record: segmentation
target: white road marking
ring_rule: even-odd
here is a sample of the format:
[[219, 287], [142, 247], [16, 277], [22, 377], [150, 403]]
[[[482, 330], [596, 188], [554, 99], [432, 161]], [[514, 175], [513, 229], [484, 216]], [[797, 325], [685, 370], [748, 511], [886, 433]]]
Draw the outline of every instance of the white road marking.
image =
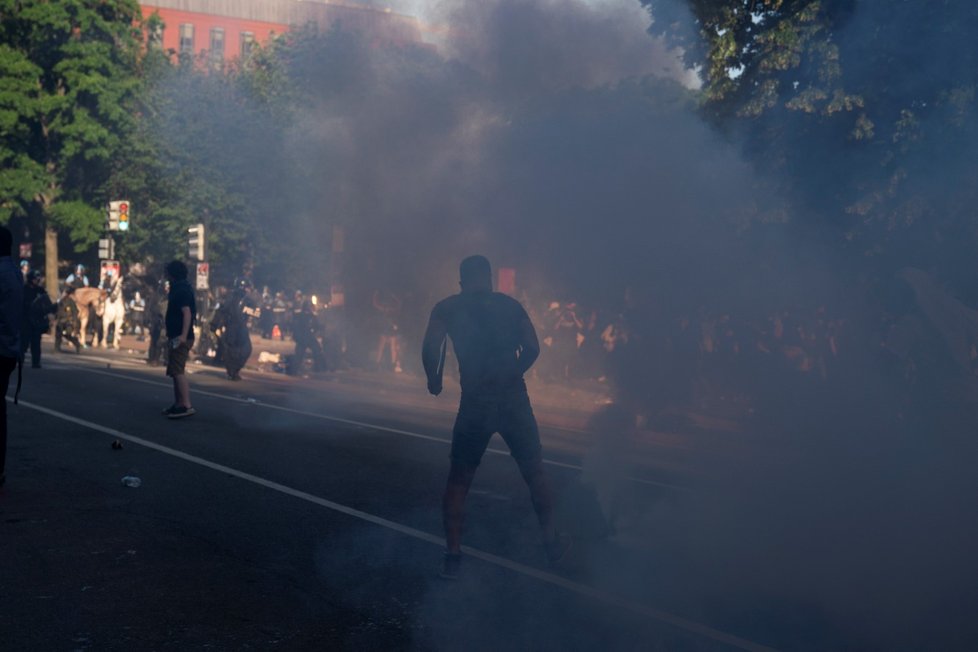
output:
[[[102, 425], [29, 402], [19, 401], [20, 406], [152, 449], [162, 453], [266, 488], [441, 547], [446, 544], [443, 538], [415, 528], [408, 526], [236, 469]], [[688, 632], [750, 652], [774, 652], [771, 648], [637, 602], [629, 600], [536, 568], [464, 545], [463, 552], [468, 556], [589, 598], [645, 616]]]
[[[450, 445], [451, 441], [447, 439], [406, 430], [337, 417], [309, 411], [296, 409], [256, 400], [236, 397], [200, 389], [195, 387], [192, 393], [201, 395], [289, 413], [388, 433]], [[102, 370], [89, 368], [85, 365], [87, 372], [170, 389], [170, 384], [152, 380], [143, 379]], [[692, 491], [688, 487], [630, 476], [629, 480], [636, 483], [679, 491]], [[582, 472], [582, 466], [544, 458], [543, 462], [547, 465]], [[489, 447], [486, 452], [498, 455], [508, 456], [510, 451]], [[72, 362], [73, 367], [79, 364]], [[103, 362], [108, 359], [98, 359]], [[90, 360], [95, 358], [86, 356]]]

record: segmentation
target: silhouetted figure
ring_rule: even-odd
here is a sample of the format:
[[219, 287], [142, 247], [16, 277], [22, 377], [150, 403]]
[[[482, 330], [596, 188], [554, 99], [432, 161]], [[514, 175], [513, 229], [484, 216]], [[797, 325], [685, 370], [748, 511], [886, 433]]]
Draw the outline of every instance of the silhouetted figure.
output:
[[12, 234], [6, 227], [0, 227], [0, 391], [0, 448], [0, 487], [5, 483], [5, 465], [7, 442], [7, 420], [6, 395], [10, 376], [21, 357], [21, 347], [20, 342], [23, 308], [24, 279], [11, 257], [12, 243]]
[[27, 350], [31, 350], [32, 362], [32, 368], [41, 368], [41, 336], [50, 330], [50, 324], [49, 315], [54, 314], [58, 309], [49, 298], [43, 284], [43, 273], [39, 270], [32, 270], [28, 275], [24, 291], [21, 345], [22, 354], [26, 354]]
[[163, 415], [171, 419], [183, 418], [195, 414], [195, 410], [191, 404], [189, 381], [186, 374], [186, 365], [194, 343], [194, 333], [193, 326], [196, 321], [197, 311], [194, 291], [187, 279], [188, 275], [188, 268], [182, 261], [174, 260], [167, 264], [165, 269], [170, 288], [168, 294], [165, 318], [166, 335], [169, 343], [166, 375], [172, 378], [174, 389], [174, 404], [163, 410]]
[[58, 304], [55, 331], [55, 351], [62, 352], [62, 341], [67, 341], [75, 347], [75, 352], [79, 353], [82, 347], [82, 342], [77, 338], [80, 330], [80, 320], [79, 309], [74, 299], [75, 286], [66, 286], [64, 293]]
[[451, 338], [459, 366], [462, 396], [453, 432], [450, 470], [443, 501], [443, 514], [447, 547], [442, 575], [450, 579], [457, 576], [460, 560], [460, 545], [464, 502], [476, 470], [493, 434], [498, 431], [507, 444], [530, 490], [532, 501], [540, 523], [549, 560], [554, 564], [562, 559], [571, 542], [565, 535], [558, 536], [553, 523], [553, 502], [551, 489], [542, 464], [542, 453], [537, 424], [532, 411], [523, 376], [538, 357], [540, 350], [535, 329], [521, 304], [507, 295], [493, 292], [489, 260], [481, 256], [471, 256], [462, 261], [460, 268], [461, 292], [438, 303], [432, 311], [424, 338], [422, 357], [430, 394], [437, 396], [441, 392], [446, 335]]
[[252, 352], [252, 348], [245, 310], [248, 305], [248, 292], [250, 285], [247, 280], [241, 279], [235, 282], [235, 287], [226, 301], [218, 307], [212, 320], [210, 327], [219, 340], [220, 355], [230, 380], [237, 381], [241, 380], [240, 371], [244, 367]]
[[165, 349], [162, 335], [165, 327], [165, 316], [168, 306], [169, 281], [163, 281], [158, 284], [158, 288], [154, 289], [147, 302], [150, 339], [147, 354], [147, 363], [152, 366], [160, 365], [164, 356]]
[[379, 370], [382, 366], [385, 351], [389, 346], [391, 366], [396, 373], [402, 373], [400, 362], [399, 321], [402, 301], [394, 292], [378, 290], [374, 292], [372, 303], [380, 318], [380, 326], [381, 330], [378, 341], [378, 345], [375, 357], [375, 364]]
[[324, 351], [319, 338], [321, 331], [321, 323], [314, 312], [312, 301], [304, 300], [300, 311], [294, 315], [292, 322], [295, 350], [292, 362], [289, 368], [290, 373], [294, 375], [299, 373], [302, 368], [307, 352], [313, 358], [313, 370], [317, 372], [326, 371], [327, 367]]

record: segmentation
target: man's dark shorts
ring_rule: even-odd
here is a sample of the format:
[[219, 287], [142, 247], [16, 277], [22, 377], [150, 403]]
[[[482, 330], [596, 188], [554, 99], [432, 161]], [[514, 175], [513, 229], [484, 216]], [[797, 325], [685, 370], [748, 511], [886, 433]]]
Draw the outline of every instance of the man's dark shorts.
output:
[[168, 358], [166, 370], [166, 375], [171, 377], [184, 374], [189, 355], [193, 342], [184, 342], [176, 348], [170, 348]]
[[474, 467], [478, 466], [493, 434], [498, 432], [507, 444], [514, 459], [521, 465], [532, 462], [540, 457], [541, 449], [538, 427], [524, 383], [502, 390], [483, 391], [463, 393], [453, 432], [451, 455], [453, 461]]

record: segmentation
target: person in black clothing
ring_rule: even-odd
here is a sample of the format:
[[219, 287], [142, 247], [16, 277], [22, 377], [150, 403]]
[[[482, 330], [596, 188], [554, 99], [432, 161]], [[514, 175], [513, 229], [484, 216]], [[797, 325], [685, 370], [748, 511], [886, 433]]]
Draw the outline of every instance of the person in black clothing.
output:
[[23, 304], [24, 312], [22, 324], [21, 347], [23, 355], [30, 349], [32, 358], [32, 368], [41, 368], [41, 336], [50, 330], [49, 315], [54, 314], [58, 309], [49, 298], [43, 284], [43, 273], [39, 270], [33, 270], [28, 274], [27, 283], [24, 289], [24, 299]]
[[160, 281], [157, 288], [152, 289], [147, 299], [148, 327], [150, 337], [147, 354], [147, 364], [154, 366], [160, 365], [165, 351], [165, 343], [161, 342], [162, 337], [165, 327], [165, 316], [167, 308], [167, 297], [169, 292], [168, 281]]
[[443, 500], [443, 515], [447, 546], [442, 577], [457, 578], [460, 561], [460, 549], [464, 502], [476, 470], [493, 434], [498, 431], [507, 444], [531, 493], [531, 498], [541, 526], [548, 559], [553, 565], [562, 560], [570, 545], [569, 537], [558, 534], [553, 523], [553, 499], [549, 481], [544, 471], [538, 428], [530, 403], [523, 376], [536, 360], [540, 350], [535, 330], [522, 304], [506, 295], [492, 291], [491, 266], [483, 256], [471, 256], [462, 261], [460, 268], [461, 292], [438, 303], [432, 311], [423, 341], [422, 360], [430, 393], [436, 396], [441, 393], [446, 336], [451, 338], [458, 361], [462, 394], [452, 438], [451, 465]]
[[247, 362], [253, 351], [245, 310], [251, 307], [251, 301], [249, 296], [250, 284], [246, 279], [235, 280], [235, 286], [227, 300], [219, 305], [210, 323], [210, 328], [218, 338], [219, 357], [223, 362], [229, 379], [233, 381], [241, 381], [240, 372]]
[[55, 330], [55, 350], [62, 353], [62, 341], [66, 340], [74, 346], [76, 354], [80, 352], [82, 345], [76, 334], [80, 329], [79, 309], [73, 297], [75, 290], [74, 286], [67, 286], [64, 291], [64, 295], [58, 303]]
[[313, 310], [313, 303], [308, 299], [303, 301], [301, 309], [292, 319], [293, 335], [295, 342], [295, 350], [290, 367], [291, 374], [297, 374], [302, 367], [307, 351], [313, 359], [313, 369], [317, 372], [325, 371], [327, 366], [323, 347], [319, 339], [321, 332], [321, 324]]
[[11, 258], [12, 242], [12, 234], [7, 228], [0, 226], [0, 487], [6, 482], [5, 467], [7, 443], [7, 412], [5, 396], [7, 392], [10, 377], [22, 355], [20, 341], [22, 327], [24, 280], [20, 271]]
[[173, 379], [174, 391], [174, 404], [163, 410], [164, 416], [173, 419], [194, 415], [195, 411], [191, 404], [189, 384], [185, 368], [194, 343], [194, 335], [193, 326], [196, 320], [196, 302], [193, 289], [187, 279], [189, 271], [183, 262], [175, 260], [167, 264], [166, 271], [170, 284], [165, 321], [166, 333], [169, 343], [169, 356], [165, 374]]

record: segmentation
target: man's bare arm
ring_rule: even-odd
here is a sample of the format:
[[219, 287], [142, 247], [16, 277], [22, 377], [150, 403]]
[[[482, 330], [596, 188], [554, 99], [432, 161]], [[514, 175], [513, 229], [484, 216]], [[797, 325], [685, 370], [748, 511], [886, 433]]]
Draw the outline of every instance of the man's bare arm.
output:
[[540, 354], [540, 347], [536, 333], [531, 321], [527, 318], [521, 321], [520, 326], [520, 343], [519, 364], [521, 373], [524, 373], [530, 369]]
[[422, 354], [422, 360], [427, 379], [428, 389], [430, 393], [436, 396], [441, 393], [442, 387], [443, 344], [447, 335], [447, 325], [439, 319], [432, 317], [429, 321], [423, 341]]
[[181, 310], [182, 316], [182, 323], [181, 332], [179, 336], [179, 340], [181, 344], [188, 340], [192, 321], [192, 313], [190, 307], [184, 305]]

